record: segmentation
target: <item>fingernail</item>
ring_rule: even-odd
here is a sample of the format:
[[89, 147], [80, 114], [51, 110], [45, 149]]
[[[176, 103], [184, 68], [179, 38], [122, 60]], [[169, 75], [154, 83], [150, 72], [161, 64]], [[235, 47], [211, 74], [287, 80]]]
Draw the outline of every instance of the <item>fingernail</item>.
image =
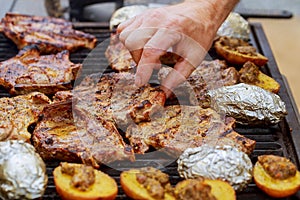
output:
[[142, 85], [142, 81], [140, 76], [135, 76], [135, 84], [137, 87], [141, 87]]

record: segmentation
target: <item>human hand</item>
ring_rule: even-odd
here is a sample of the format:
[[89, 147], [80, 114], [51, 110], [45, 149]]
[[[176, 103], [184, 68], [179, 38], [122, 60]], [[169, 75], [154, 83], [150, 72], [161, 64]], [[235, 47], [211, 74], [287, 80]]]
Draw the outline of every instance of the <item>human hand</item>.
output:
[[134, 60], [138, 64], [135, 83], [138, 86], [142, 86], [148, 82], [154, 69], [158, 69], [161, 67], [160, 58], [167, 50], [172, 49], [172, 52], [178, 55], [182, 58], [175, 64], [174, 69], [166, 78], [162, 83], [162, 88], [166, 93], [168, 97], [171, 93], [172, 89], [182, 82], [186, 80], [196, 67], [200, 64], [211, 45], [217, 31], [219, 27], [235, 4], [233, 2], [231, 7], [225, 3], [238, 1], [234, 0], [213, 0], [209, 1], [205, 0], [193, 1], [194, 0], [186, 1], [176, 5], [149, 10], [142, 14], [128, 20], [119, 25], [117, 31], [120, 35], [120, 39], [130, 51]]

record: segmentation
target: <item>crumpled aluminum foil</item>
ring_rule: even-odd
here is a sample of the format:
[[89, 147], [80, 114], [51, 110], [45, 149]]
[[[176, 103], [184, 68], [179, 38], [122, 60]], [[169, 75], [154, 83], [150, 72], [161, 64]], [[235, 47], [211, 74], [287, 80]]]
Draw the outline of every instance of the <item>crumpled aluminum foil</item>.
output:
[[119, 9], [114, 12], [110, 20], [110, 30], [112, 30], [118, 26], [121, 23], [137, 15], [142, 13], [149, 8], [148, 6], [140, 5], [134, 5], [130, 6], [126, 6]]
[[217, 33], [218, 36], [225, 36], [242, 39], [245, 40], [249, 40], [250, 38], [250, 27], [248, 21], [243, 18], [240, 14], [233, 12], [231, 12], [226, 19], [222, 24], [218, 30]]
[[221, 179], [229, 182], [236, 191], [241, 191], [246, 188], [252, 179], [252, 172], [253, 166], [251, 161], [248, 155], [238, 150], [237, 148], [225, 145], [226, 146], [216, 146], [205, 145], [195, 148], [189, 148], [184, 151], [177, 161], [178, 165], [178, 171], [180, 176], [187, 179], [192, 178], [202, 177], [215, 180], [216, 179]]
[[45, 164], [39, 155], [35, 152], [35, 148], [31, 145], [22, 141], [11, 140], [11, 141], [0, 142], [0, 199], [4, 199], [8, 200], [12, 199], [17, 200], [23, 200], [36, 199], [42, 197], [46, 188], [47, 184], [48, 178], [46, 174], [46, 169]]
[[278, 123], [287, 115], [287, 111], [284, 103], [279, 96], [275, 94], [261, 88], [257, 86], [241, 83], [231, 86], [227, 86], [223, 87], [213, 90], [208, 91], [208, 95], [210, 96], [211, 103], [211, 107], [220, 113], [224, 113], [228, 116], [230, 116], [236, 119], [236, 122], [245, 125], [273, 125]]

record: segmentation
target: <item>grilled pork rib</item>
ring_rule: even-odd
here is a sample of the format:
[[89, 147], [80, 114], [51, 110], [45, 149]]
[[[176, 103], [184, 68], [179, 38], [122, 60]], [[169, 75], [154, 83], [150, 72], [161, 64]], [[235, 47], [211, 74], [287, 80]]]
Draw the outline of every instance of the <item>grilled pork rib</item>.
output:
[[38, 122], [33, 134], [33, 144], [43, 159], [48, 160], [58, 160], [70, 162], [81, 162], [92, 166], [98, 168], [101, 163], [109, 163], [114, 161], [127, 159], [134, 160], [134, 155], [132, 149], [124, 143], [124, 142], [113, 123], [104, 120], [98, 116], [93, 116], [82, 110], [72, 107], [72, 101], [63, 101], [48, 106], [43, 110], [43, 114], [40, 121]]
[[142, 121], [149, 121], [152, 113], [156, 110], [163, 107], [165, 100], [165, 94], [161, 90], [148, 86], [138, 88], [134, 86], [134, 75], [129, 73], [115, 73], [105, 74], [101, 76], [95, 75], [88, 76], [82, 81], [80, 85], [76, 86], [72, 92], [68, 91], [63, 91], [57, 92], [54, 96], [54, 104], [43, 109], [43, 116], [40, 122], [38, 122], [33, 135], [34, 144], [38, 151], [44, 159], [48, 160], [55, 159], [71, 162], [81, 162], [99, 167], [100, 163], [109, 163], [114, 161], [127, 159], [134, 160], [134, 156], [132, 148], [125, 144], [116, 127], [120, 128], [131, 123], [138, 123]]
[[136, 64], [131, 55], [129, 51], [123, 44], [119, 39], [117, 34], [112, 34], [110, 38], [110, 43], [105, 52], [105, 55], [109, 62], [110, 67], [114, 70], [118, 72], [126, 72], [132, 70], [136, 65]]
[[28, 130], [31, 124], [33, 124], [38, 121], [39, 114], [44, 107], [45, 106], [51, 103], [49, 98], [43, 94], [38, 92], [34, 92], [26, 95], [22, 95], [14, 97], [8, 98], [10, 97], [0, 98], [0, 141], [9, 140], [23, 140], [29, 142], [31, 135]]
[[152, 114], [163, 107], [166, 99], [166, 97], [163, 91], [157, 88], [152, 87], [148, 85], [139, 88], [134, 85], [134, 75], [127, 72], [115, 73], [105, 74], [100, 77], [96, 75], [86, 77], [81, 83], [81, 84], [75, 87], [73, 93], [75, 97], [75, 105], [80, 108], [97, 116], [102, 116], [103, 118], [116, 124], [117, 128], [122, 128], [131, 123], [137, 123], [145, 121], [150, 121]]
[[[232, 67], [228, 67], [224, 61], [219, 60], [215, 60], [211, 61], [203, 61], [194, 71], [189, 77], [187, 81], [178, 86], [174, 89], [174, 93], [179, 100], [188, 94], [190, 102], [194, 105], [199, 105], [203, 107], [209, 107], [209, 99], [207, 95], [207, 90], [214, 89], [224, 86], [234, 85], [234, 84], [238, 83], [239, 78], [239, 74], [237, 70]], [[158, 75], [160, 81], [166, 78], [166, 77], [173, 69], [170, 67], [164, 67], [159, 70]]]
[[164, 112], [157, 113], [156, 117], [153, 117], [152, 121], [138, 124], [139, 125], [133, 124], [129, 126], [126, 132], [126, 136], [129, 140], [133, 148], [136, 153], [145, 153], [149, 148], [151, 146], [157, 149], [162, 149], [174, 156], [178, 156], [186, 149], [190, 147], [197, 147], [204, 144], [219, 145], [228, 145], [235, 146], [244, 152], [250, 154], [254, 149], [256, 142], [239, 134], [233, 130], [234, 120], [233, 118], [222, 118], [220, 115], [210, 108], [204, 109], [198, 106], [185, 106], [175, 105], [173, 106], [167, 106]]
[[14, 57], [0, 63], [0, 85], [4, 86], [8, 90], [10, 94], [14, 95], [19, 94], [25, 94], [30, 92], [37, 91], [41, 92], [45, 94], [53, 94], [58, 91], [72, 89], [72, 81], [74, 81], [76, 77], [78, 72], [81, 68], [82, 64], [75, 64], [69, 61], [69, 52], [66, 50], [56, 54], [50, 55], [41, 55], [36, 47], [32, 45], [25, 48], [19, 52], [19, 54]]
[[[121, 72], [128, 72], [135, 68], [136, 64], [130, 53], [130, 52], [125, 46], [119, 39], [117, 34], [111, 34], [110, 39], [110, 43], [105, 52], [105, 55], [109, 62], [109, 64], [114, 71]], [[180, 56], [170, 52], [167, 52], [160, 56], [160, 62], [164, 65], [174, 66], [181, 58]]]
[[0, 30], [9, 38], [16, 44], [19, 49], [23, 49], [24, 47], [32, 44], [36, 44], [43, 53], [51, 53], [58, 52], [64, 50], [74, 51], [79, 48], [87, 48], [91, 49], [95, 47], [97, 41], [95, 37], [92, 35], [73, 29], [72, 23], [62, 19], [56, 18], [36, 16], [24, 15], [23, 14], [7, 13], [4, 18], [2, 18]]

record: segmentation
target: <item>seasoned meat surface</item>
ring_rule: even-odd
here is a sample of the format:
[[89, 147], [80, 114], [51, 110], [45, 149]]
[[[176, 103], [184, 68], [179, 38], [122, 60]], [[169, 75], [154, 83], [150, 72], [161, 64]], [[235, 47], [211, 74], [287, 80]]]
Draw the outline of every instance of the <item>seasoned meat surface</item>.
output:
[[11, 13], [7, 13], [1, 22], [1, 27], [2, 32], [16, 44], [19, 49], [23, 49], [24, 47], [33, 44], [37, 44], [41, 52], [47, 53], [54, 52], [58, 52], [64, 50], [74, 51], [79, 48], [87, 48], [91, 49], [95, 47], [97, 41], [95, 37], [92, 35], [73, 29], [72, 23], [62, 19], [49, 17], [33, 16], [21, 14]]
[[264, 169], [269, 175], [275, 179], [284, 180], [295, 176], [297, 171], [297, 167], [288, 159], [287, 158], [273, 155], [260, 155], [262, 156], [258, 156], [258, 162], [262, 165]]
[[38, 91], [47, 94], [53, 94], [58, 91], [63, 90], [68, 90], [72, 89], [72, 83], [75, 79], [79, 70], [81, 69], [82, 65], [72, 63], [69, 59], [69, 52], [66, 50], [56, 54], [48, 55], [41, 55], [36, 47], [32, 45], [27, 47], [22, 50], [14, 57], [0, 63], [0, 85], [4, 86], [12, 95], [29, 93], [34, 91]]
[[129, 146], [125, 144], [122, 138], [113, 123], [104, 120], [99, 116], [94, 116], [73, 106], [71, 101], [54, 103], [48, 106], [43, 110], [43, 114], [33, 133], [33, 144], [41, 156], [45, 160], [59, 160], [69, 162], [80, 162], [98, 168], [101, 163], [109, 163], [118, 160], [126, 160], [124, 159], [134, 160], [133, 150]]
[[[174, 93], [178, 99], [184, 98], [187, 94], [189, 97], [189, 101], [194, 105], [199, 105], [205, 108], [209, 106], [209, 99], [207, 96], [207, 90], [214, 89], [224, 86], [234, 85], [234, 84], [238, 83], [239, 78], [239, 74], [237, 70], [233, 67], [228, 67], [224, 61], [218, 60], [211, 61], [204, 61], [199, 65], [189, 77], [187, 81], [178, 86], [174, 89]], [[166, 78], [166, 77], [172, 69], [171, 67], [164, 67], [159, 70], [158, 75], [160, 81]]]
[[109, 62], [109, 64], [113, 70], [117, 71], [118, 72], [126, 72], [132, 70], [136, 65], [136, 64], [131, 55], [129, 51], [123, 44], [119, 39], [117, 34], [112, 34], [110, 38], [110, 43], [105, 52], [105, 55]]
[[63, 162], [60, 165], [62, 174], [66, 174], [72, 177], [71, 180], [70, 185], [75, 188], [76, 188], [81, 191], [87, 191], [91, 185], [93, 185], [95, 181], [95, 172], [93, 167], [84, 165], [75, 165], [71, 163]]
[[189, 200], [193, 199], [202, 200], [217, 200], [217, 199], [212, 193], [212, 187], [204, 182], [200, 180], [196, 179], [189, 179], [189, 184], [185, 185], [185, 187], [180, 188], [180, 189], [176, 194], [176, 199], [179, 200]]
[[171, 193], [171, 195], [174, 191], [169, 181], [169, 175], [155, 168], [151, 167], [144, 167], [138, 170], [140, 171], [136, 173], [136, 180], [145, 188], [146, 188], [149, 195], [155, 199], [159, 200], [164, 199], [165, 195], [165, 193]]
[[165, 93], [160, 89], [147, 85], [139, 88], [134, 85], [134, 75], [127, 72], [115, 73], [105, 74], [101, 77], [97, 76], [89, 76], [84, 79], [80, 85], [76, 86], [73, 92], [76, 106], [96, 116], [100, 116], [106, 120], [115, 123], [118, 128], [122, 128], [132, 123], [137, 123], [151, 120], [151, 115], [163, 107], [166, 99]]
[[43, 94], [38, 92], [34, 92], [26, 95], [22, 95], [14, 97], [10, 97], [0, 98], [0, 141], [9, 140], [23, 140], [29, 142], [31, 135], [28, 129], [30, 126], [38, 121], [38, 118], [41, 111], [45, 106], [51, 103], [49, 98]]
[[176, 105], [172, 106], [167, 106], [164, 111], [153, 116], [152, 121], [138, 124], [139, 125], [133, 124], [129, 126], [126, 132], [126, 136], [130, 142], [136, 153], [145, 153], [149, 148], [151, 146], [155, 148], [164, 150], [174, 156], [178, 156], [186, 149], [190, 147], [197, 147], [203, 144], [222, 145], [228, 145], [235, 146], [244, 152], [250, 154], [254, 149], [255, 143], [256, 142], [239, 134], [233, 130], [234, 120], [233, 118], [224, 118], [213, 110], [209, 108], [205, 109], [198, 106], [185, 106]]

